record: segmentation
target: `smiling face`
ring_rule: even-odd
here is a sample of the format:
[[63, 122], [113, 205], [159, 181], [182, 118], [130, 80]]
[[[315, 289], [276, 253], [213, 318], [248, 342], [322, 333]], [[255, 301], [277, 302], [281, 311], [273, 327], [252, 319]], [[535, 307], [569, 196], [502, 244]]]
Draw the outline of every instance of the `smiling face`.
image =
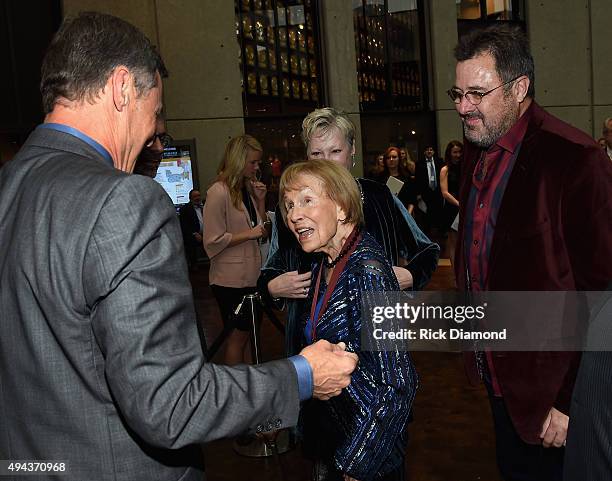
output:
[[[483, 97], [481, 103], [473, 106], [464, 96], [460, 103], [455, 105], [463, 124], [465, 137], [475, 144], [483, 148], [487, 148], [491, 146], [509, 130], [519, 118], [520, 103], [513, 93], [511, 83], [509, 92], [505, 93], [505, 87], [499, 88]], [[456, 80], [455, 87], [463, 92], [470, 90], [484, 93], [503, 84], [496, 70], [494, 57], [487, 53], [458, 63], [456, 67]]]
[[285, 191], [283, 201], [287, 212], [286, 217], [288, 227], [295, 236], [305, 252], [323, 252], [333, 258], [339, 253], [342, 235], [346, 229], [340, 220], [347, 218], [344, 211], [328, 196], [320, 179], [311, 175], [304, 174], [299, 176], [294, 187]]
[[350, 145], [337, 127], [332, 127], [325, 132], [320, 131], [315, 131], [309, 141], [307, 148], [307, 155], [308, 159], [325, 159], [334, 161], [342, 165], [348, 169], [352, 167], [352, 156], [355, 151], [355, 147]]

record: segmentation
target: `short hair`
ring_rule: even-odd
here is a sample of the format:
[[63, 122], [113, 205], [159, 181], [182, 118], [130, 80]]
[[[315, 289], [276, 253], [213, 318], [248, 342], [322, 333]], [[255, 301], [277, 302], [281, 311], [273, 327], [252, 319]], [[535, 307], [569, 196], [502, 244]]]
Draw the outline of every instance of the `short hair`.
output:
[[302, 130], [301, 135], [305, 146], [308, 147], [310, 140], [314, 134], [320, 130], [322, 134], [326, 134], [330, 129], [337, 128], [345, 138], [349, 146], [353, 147], [355, 140], [355, 126], [352, 121], [348, 118], [347, 114], [331, 107], [316, 109], [308, 114], [304, 119], [302, 123]]
[[189, 191], [188, 197], [190, 201], [191, 201], [193, 193], [196, 192], [200, 193], [199, 192], [199, 189], [193, 189]]
[[343, 209], [346, 215], [345, 223], [352, 223], [359, 225], [364, 225], [364, 215], [360, 191], [357, 183], [348, 170], [336, 162], [320, 159], [316, 159], [293, 164], [284, 170], [279, 185], [279, 205], [283, 219], [287, 224], [287, 210], [284, 203], [284, 195], [288, 191], [297, 189], [301, 187], [300, 178], [306, 175], [312, 176], [320, 180], [325, 194], [334, 202]]
[[167, 71], [159, 54], [144, 34], [131, 24], [111, 15], [95, 12], [84, 12], [73, 18], [66, 18], [48, 48], [42, 63], [40, 87], [44, 112], [49, 114], [60, 97], [79, 102], [84, 100], [92, 102], [103, 88], [115, 67], [122, 65], [128, 68], [133, 75], [137, 94], [141, 95], [156, 86], [156, 73], [163, 77], [167, 76]]
[[609, 124], [612, 123], [612, 117], [608, 117], [610, 118], [605, 119], [603, 123], [602, 134], [605, 135], [611, 131], [612, 129], [612, 127], [608, 127]]
[[[530, 51], [529, 42], [525, 34], [519, 26], [504, 24], [494, 24], [481, 28], [477, 28], [462, 36], [454, 50], [455, 59], [460, 62], [472, 59], [479, 55], [490, 54], [495, 61], [496, 70], [503, 83], [508, 82], [522, 75], [526, 75], [530, 81], [527, 96], [533, 98], [535, 94], [535, 81], [534, 62]], [[510, 88], [510, 84], [503, 88], [507, 92]]]
[[217, 179], [227, 185], [233, 205], [240, 210], [242, 199], [243, 173], [245, 168], [249, 150], [263, 152], [263, 148], [257, 139], [248, 134], [244, 134], [232, 138], [227, 144], [221, 161], [217, 170]]

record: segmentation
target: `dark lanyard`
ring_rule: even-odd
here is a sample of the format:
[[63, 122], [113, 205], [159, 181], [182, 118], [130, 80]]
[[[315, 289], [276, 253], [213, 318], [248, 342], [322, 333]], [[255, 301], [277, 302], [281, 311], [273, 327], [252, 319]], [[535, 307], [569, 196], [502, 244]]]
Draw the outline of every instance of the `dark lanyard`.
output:
[[256, 226], [258, 222], [257, 218], [257, 214], [249, 193], [246, 187], [242, 187], [242, 192], [243, 202], [246, 208], [249, 215], [252, 227]]
[[[316, 337], [316, 329], [318, 320], [326, 310], [327, 304], [331, 296], [340, 276], [344, 269], [350, 257], [356, 248], [362, 236], [356, 227], [344, 243], [353, 243], [352, 247], [340, 261], [335, 265], [330, 282], [326, 289], [320, 309], [316, 310], [321, 279], [324, 266], [324, 261], [321, 261], [311, 307], [310, 320], [311, 318], [311, 341], [315, 343]], [[358, 235], [354, 242], [353, 242], [353, 238]]]

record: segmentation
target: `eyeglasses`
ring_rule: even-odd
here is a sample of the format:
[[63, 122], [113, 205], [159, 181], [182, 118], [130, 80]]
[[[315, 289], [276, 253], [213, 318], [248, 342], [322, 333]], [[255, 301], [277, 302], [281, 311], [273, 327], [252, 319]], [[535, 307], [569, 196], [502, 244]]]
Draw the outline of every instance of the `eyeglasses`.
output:
[[464, 93], [458, 89], [452, 88], [447, 91], [447, 93], [451, 100], [456, 104], [460, 104], [464, 96], [473, 105], [479, 105], [485, 96], [502, 87], [515, 81], [524, 75], [520, 75], [488, 91], [484, 92], [480, 92], [472, 90], [468, 91]]
[[165, 148], [169, 146], [173, 140], [173, 139], [169, 134], [165, 133], [161, 133], [161, 134], [156, 133], [146, 142], [146, 147], [151, 147], [155, 142], [158, 138], [163, 148]]

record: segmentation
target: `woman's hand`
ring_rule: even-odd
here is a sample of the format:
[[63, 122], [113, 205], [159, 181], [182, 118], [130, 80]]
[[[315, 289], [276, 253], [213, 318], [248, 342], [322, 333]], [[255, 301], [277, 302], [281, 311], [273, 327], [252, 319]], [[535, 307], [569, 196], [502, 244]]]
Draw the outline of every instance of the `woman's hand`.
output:
[[264, 225], [263, 224], [259, 224], [254, 227], [248, 231], [248, 238], [252, 240], [254, 240], [262, 238], [266, 236], [267, 232]]
[[267, 235], [267, 232], [263, 224], [259, 224], [254, 227], [250, 229], [236, 234], [232, 234], [232, 237], [227, 247], [232, 247], [234, 246], [250, 240], [256, 240], [261, 238]]
[[393, 270], [400, 286], [400, 289], [403, 290], [413, 286], [413, 277], [409, 270], [403, 267], [393, 266]]
[[311, 274], [310, 272], [299, 274], [298, 271], [291, 271], [280, 275], [268, 282], [268, 290], [272, 298], [277, 298], [281, 297], [285, 298], [302, 299], [307, 297], [308, 292], [311, 282]]
[[251, 181], [252, 191], [253, 195], [258, 202], [260, 202], [265, 201], [267, 190], [267, 188], [265, 184], [259, 181]]
[[343, 474], [344, 481], [359, 481], [357, 480], [356, 479], [351, 477], [347, 474]]

